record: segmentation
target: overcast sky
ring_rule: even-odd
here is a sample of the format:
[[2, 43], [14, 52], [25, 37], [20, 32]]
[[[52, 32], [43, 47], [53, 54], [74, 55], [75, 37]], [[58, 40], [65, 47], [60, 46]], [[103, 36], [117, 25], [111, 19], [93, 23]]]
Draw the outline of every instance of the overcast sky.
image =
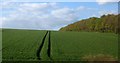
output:
[[43, 2], [44, 3], [36, 2], [9, 2], [3, 1], [5, 2], [0, 3], [1, 6], [2, 4], [2, 7], [0, 7], [0, 11], [2, 11], [2, 13], [0, 13], [0, 27], [5, 28], [12, 28], [31, 29], [48, 30], [58, 30], [62, 27], [77, 21], [83, 19], [85, 19], [91, 17], [99, 17], [104, 14], [117, 14], [118, 12], [118, 3], [113, 2], [109, 3], [106, 2], [107, 1], [109, 0], [104, 0], [105, 2], [101, 2], [102, 0], [97, 0], [97, 2], [65, 2], [57, 3], [53, 2], [49, 3]]

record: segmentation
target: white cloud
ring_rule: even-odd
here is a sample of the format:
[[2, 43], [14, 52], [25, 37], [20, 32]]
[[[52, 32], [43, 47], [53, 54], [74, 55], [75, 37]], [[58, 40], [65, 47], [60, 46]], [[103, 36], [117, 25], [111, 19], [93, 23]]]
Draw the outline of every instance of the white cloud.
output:
[[10, 1], [5, 1], [7, 0], [3, 1], [3, 0], [0, 2], [0, 9], [5, 8], [3, 9], [7, 9], [13, 7], [14, 7], [14, 3]]
[[[61, 9], [57, 9], [51, 12], [53, 16], [55, 16], [57, 18], [61, 18], [64, 17], [62, 18], [67, 18], [68, 14], [72, 13], [73, 11], [73, 9], [67, 8], [63, 8]], [[62, 16], [63, 17], [61, 17], [61, 16]]]
[[20, 8], [17, 10], [22, 11], [28, 11], [26, 12], [30, 11], [33, 11], [37, 10], [37, 11], [48, 8], [54, 8], [56, 5], [56, 3], [22, 3], [24, 4], [20, 4]]
[[77, 8], [78, 12], [80, 10], [83, 10], [87, 9], [83, 6], [81, 6]]
[[[37, 9], [39, 8], [42, 9], [48, 7], [48, 4], [47, 3], [36, 4], [36, 3], [24, 3], [19, 6], [23, 7], [25, 9], [25, 8], [29, 8], [29, 9], [31, 10], [31, 9]], [[32, 8], [30, 9], [30, 8]]]
[[102, 5], [107, 3], [110, 2], [119, 2], [119, 0], [97, 0], [95, 1], [99, 3], [98, 4]]
[[[73, 9], [71, 8], [66, 7], [62, 8], [59, 7], [57, 3], [21, 3], [16, 9], [16, 11], [12, 13], [7, 17], [6, 16], [7, 20], [4, 20], [3, 27], [19, 28], [23, 28], [36, 29], [46, 29], [46, 30], [48, 29], [57, 30], [62, 26], [64, 26], [71, 23], [72, 22], [76, 21], [76, 19], [80, 16], [78, 16], [76, 11], [78, 11], [78, 8]], [[78, 7], [81, 8], [82, 11], [82, 7]]]
[[0, 28], [2, 28], [2, 24], [8, 19], [4, 17], [0, 17]]

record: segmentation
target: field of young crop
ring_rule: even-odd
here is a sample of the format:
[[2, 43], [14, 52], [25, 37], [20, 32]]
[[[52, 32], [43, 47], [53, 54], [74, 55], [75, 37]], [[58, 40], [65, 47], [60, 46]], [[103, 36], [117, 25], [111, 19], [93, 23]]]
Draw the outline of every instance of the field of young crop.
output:
[[[104, 54], [105, 55], [109, 55], [113, 57], [113, 58], [117, 58], [118, 54], [118, 41], [117, 34], [111, 33], [106, 33], [88, 32], [61, 32], [53, 31], [49, 32], [45, 31], [31, 30], [23, 30], [7, 29], [3, 29], [2, 34], [2, 59], [5, 60], [39, 60], [58, 60], [82, 60], [83, 57], [92, 55], [92, 56], [96, 55], [100, 55]], [[39, 57], [40, 55], [40, 59]]]
[[52, 32], [51, 34], [52, 38], [51, 36], [52, 50], [52, 58], [55, 60], [80, 60], [84, 57], [87, 56], [104, 55], [102, 54], [106, 55], [109, 55], [115, 57], [113, 58], [117, 58], [118, 54], [117, 55], [118, 51], [118, 39], [116, 34], [110, 33], [104, 33], [88, 32]]
[[2, 37], [3, 41], [2, 39], [2, 50], [3, 48], [2, 52], [2, 56], [3, 54], [2, 59], [5, 60], [27, 60], [25, 59], [30, 60], [36, 60], [37, 56], [36, 57], [36, 52], [38, 48], [41, 43], [42, 37], [44, 36], [45, 32], [46, 31], [38, 31], [28, 30], [30, 31], [26, 30], [13, 30], [7, 29], [9, 30], [3, 30]]

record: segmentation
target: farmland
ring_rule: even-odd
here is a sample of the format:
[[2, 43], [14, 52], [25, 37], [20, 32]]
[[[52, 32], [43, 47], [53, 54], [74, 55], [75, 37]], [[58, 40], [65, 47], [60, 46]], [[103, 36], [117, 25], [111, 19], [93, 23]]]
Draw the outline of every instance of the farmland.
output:
[[[47, 31], [39, 30], [26, 30], [8, 29], [3, 29], [2, 32], [2, 59], [5, 60], [24, 60], [36, 61], [38, 60], [36, 54], [36, 53], [40, 46], [42, 47], [42, 50], [38, 53], [40, 53], [41, 60], [51, 60], [50, 58], [51, 57], [53, 61], [54, 60], [81, 60], [82, 58], [83, 57], [87, 55], [96, 55], [98, 54], [111, 55], [112, 57], [117, 59], [118, 53], [117, 55], [118, 49], [118, 40], [117, 34], [112, 33], [108, 33], [90, 32], [64, 32], [52, 31], [47, 33]], [[43, 38], [45, 37], [45, 39], [43, 42]], [[50, 48], [50, 50], [48, 53], [48, 49]], [[43, 46], [40, 45], [43, 43]], [[50, 57], [49, 58], [49, 53], [50, 55]], [[48, 44], [52, 43], [51, 44], [51, 45]], [[45, 36], [46, 34], [46, 38]]]
[[3, 45], [2, 49], [4, 50], [2, 50], [3, 54], [3, 58], [2, 56], [3, 59], [12, 60], [25, 60], [27, 59], [32, 60], [30, 59], [35, 60], [36, 58], [36, 53], [37, 49], [39, 46], [41, 42], [42, 38], [43, 35], [44, 37], [44, 31], [35, 31], [21, 30], [3, 30], [3, 37], [2, 35], [3, 40], [3, 44], [1, 45]]
[[117, 39], [117, 35], [110, 33], [104, 33], [88, 32], [54, 32], [50, 33], [52, 34], [52, 53], [53, 59], [58, 60], [79, 60], [86, 55], [94, 55], [101, 54], [110, 55], [114, 56], [114, 58], [118, 56], [117, 51], [118, 53]]

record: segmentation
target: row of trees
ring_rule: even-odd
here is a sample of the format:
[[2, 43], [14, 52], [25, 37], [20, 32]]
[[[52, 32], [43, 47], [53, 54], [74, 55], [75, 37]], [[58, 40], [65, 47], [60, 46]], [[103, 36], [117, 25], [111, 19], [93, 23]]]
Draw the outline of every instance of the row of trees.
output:
[[63, 27], [59, 30], [62, 31], [82, 31], [95, 32], [111, 32], [118, 33], [119, 26], [118, 25], [119, 21], [118, 23], [118, 18], [120, 17], [120, 13], [119, 15], [109, 14], [108, 15], [104, 15], [99, 18], [95, 17], [94, 17], [87, 19], [82, 20], [69, 25], [65, 27]]

